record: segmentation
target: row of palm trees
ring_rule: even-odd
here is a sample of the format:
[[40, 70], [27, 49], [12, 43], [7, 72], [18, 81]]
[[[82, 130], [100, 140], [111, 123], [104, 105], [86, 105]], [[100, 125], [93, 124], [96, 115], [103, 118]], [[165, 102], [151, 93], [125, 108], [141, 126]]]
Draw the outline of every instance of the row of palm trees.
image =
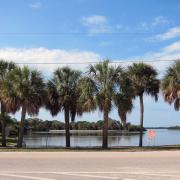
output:
[[89, 66], [86, 74], [68, 67], [57, 68], [54, 72], [51, 79], [45, 82], [42, 73], [26, 66], [22, 67], [17, 66], [15, 63], [1, 60], [0, 63], [0, 95], [1, 113], [0, 118], [2, 130], [2, 146], [6, 146], [6, 132], [5, 134], [6, 122], [5, 120], [8, 113], [15, 113], [21, 109], [21, 117], [17, 147], [21, 148], [23, 143], [24, 129], [24, 122], [27, 114], [30, 115], [38, 115], [39, 109], [44, 106], [54, 116], [63, 111], [65, 120], [66, 143], [66, 147], [70, 147], [70, 128], [69, 123], [75, 121], [75, 116], [80, 116], [85, 112], [90, 112], [95, 110], [98, 108], [103, 114], [103, 135], [102, 148], [108, 148], [108, 127], [109, 113], [115, 105], [117, 107], [119, 116], [124, 129], [126, 128], [126, 114], [131, 112], [133, 108], [133, 100], [138, 96], [140, 103], [140, 133], [139, 146], [143, 145], [142, 137], [143, 137], [144, 109], [143, 94], [151, 95], [157, 102], [160, 89], [162, 89], [165, 101], [170, 103], [174, 103], [175, 110], [180, 110], [180, 61], [176, 61], [171, 67], [169, 67], [162, 81], [159, 80], [157, 71], [150, 65], [143, 63], [135, 63], [123, 69], [121, 66], [113, 66], [107, 61], [103, 61], [97, 64]]

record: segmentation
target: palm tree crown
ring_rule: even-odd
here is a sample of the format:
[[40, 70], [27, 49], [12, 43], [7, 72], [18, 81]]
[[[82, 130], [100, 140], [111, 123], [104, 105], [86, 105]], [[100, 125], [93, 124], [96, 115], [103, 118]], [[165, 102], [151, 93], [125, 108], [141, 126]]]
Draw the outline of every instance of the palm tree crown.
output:
[[128, 67], [129, 70], [129, 74], [133, 83], [133, 84], [135, 91], [136, 95], [140, 96], [141, 95], [145, 93], [146, 94], [150, 95], [155, 98], [156, 102], [158, 100], [159, 86], [159, 81], [157, 78], [158, 73], [157, 72], [153, 67], [147, 64], [141, 63], [134, 63], [133, 65]]
[[172, 103], [174, 103], [174, 107], [176, 111], [180, 110], [180, 61], [176, 61], [172, 66], [168, 68], [164, 77], [162, 81], [162, 89], [164, 96], [165, 101], [166, 101], [171, 104]]

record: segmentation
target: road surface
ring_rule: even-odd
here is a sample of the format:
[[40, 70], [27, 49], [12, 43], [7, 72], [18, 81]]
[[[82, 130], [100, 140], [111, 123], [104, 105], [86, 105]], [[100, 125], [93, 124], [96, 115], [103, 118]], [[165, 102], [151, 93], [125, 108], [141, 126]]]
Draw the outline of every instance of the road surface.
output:
[[0, 180], [27, 180], [31, 179], [36, 180], [97, 180], [109, 179], [122, 180], [145, 180], [143, 179], [152, 180], [180, 180], [180, 151], [161, 151], [157, 152], [0, 152]]

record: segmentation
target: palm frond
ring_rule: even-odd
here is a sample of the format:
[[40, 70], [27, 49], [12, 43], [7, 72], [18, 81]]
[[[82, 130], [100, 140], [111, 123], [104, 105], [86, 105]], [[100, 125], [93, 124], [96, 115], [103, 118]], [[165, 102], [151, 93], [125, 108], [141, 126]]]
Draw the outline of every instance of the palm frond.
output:
[[180, 108], [179, 106], [180, 90], [180, 61], [178, 61], [173, 64], [173, 65], [168, 68], [164, 77], [161, 84], [162, 88], [162, 89], [164, 96], [165, 101], [169, 103], [170, 104], [174, 103], [174, 107], [177, 112]]

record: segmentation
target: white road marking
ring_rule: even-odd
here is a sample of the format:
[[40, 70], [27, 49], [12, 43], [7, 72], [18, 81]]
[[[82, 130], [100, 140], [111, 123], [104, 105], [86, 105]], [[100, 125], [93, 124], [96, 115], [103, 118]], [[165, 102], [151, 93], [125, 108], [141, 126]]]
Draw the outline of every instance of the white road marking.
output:
[[41, 180], [56, 180], [54, 179], [43, 178], [31, 176], [27, 176], [14, 174], [10, 174], [0, 173], [0, 176], [6, 176], [11, 177], [24, 178], [28, 179]]
[[[57, 171], [44, 171], [46, 172], [42, 171], [0, 171], [0, 173], [10, 173], [25, 174], [41, 174], [46, 173], [44, 174], [55, 173], [66, 173], [81, 174], [114, 174], [129, 173], [136, 173], [134, 174], [138, 173], [137, 171], [133, 172], [125, 171], [119, 172], [121, 171], [115, 172], [117, 171], [111, 171], [107, 172], [106, 170], [106, 172], [100, 171], [81, 171], [83, 172], [79, 171], [61, 171], [63, 172]], [[141, 173], [152, 173], [150, 172], [138, 172]], [[168, 172], [157, 172], [160, 173], [170, 173]], [[180, 173], [179, 171], [177, 172], [172, 172], [175, 173]]]
[[76, 173], [78, 174], [74, 173], [52, 173], [55, 174], [65, 175], [72, 176], [85, 177], [96, 178], [100, 179], [98, 178], [105, 179], [112, 179], [116, 180], [120, 178], [117, 177], [103, 176], [92, 175], [84, 174], [80, 174]]
[[[42, 178], [29, 176], [17, 175], [15, 174], [53, 174], [78, 176], [88, 177], [97, 178], [108, 179], [106, 178], [113, 179], [119, 179], [116, 177], [104, 176], [100, 176], [100, 174], [107, 174], [105, 175], [116, 174], [138, 175], [151, 176], [168, 177], [180, 178], [180, 176], [179, 172], [177, 172], [173, 171], [172, 173], [167, 171], [155, 173], [151, 172], [131, 172], [127, 171], [119, 172], [111, 171], [113, 172], [101, 172], [103, 171], [97, 172], [89, 172], [91, 171], [83, 172], [71, 172], [73, 171], [69, 172], [68, 171], [64, 172], [53, 172], [55, 171], [50, 172], [46, 171], [47, 172], [37, 171], [26, 171], [22, 172], [4, 171], [0, 171], [0, 176], [9, 176], [20, 177], [29, 179], [42, 180], [55, 180], [53, 179]], [[91, 174], [98, 174], [96, 175], [89, 175]], [[176, 173], [177, 173], [177, 175], [173, 174]], [[128, 180], [130, 179], [126, 179], [124, 180]], [[165, 174], [162, 174], [163, 173]]]

